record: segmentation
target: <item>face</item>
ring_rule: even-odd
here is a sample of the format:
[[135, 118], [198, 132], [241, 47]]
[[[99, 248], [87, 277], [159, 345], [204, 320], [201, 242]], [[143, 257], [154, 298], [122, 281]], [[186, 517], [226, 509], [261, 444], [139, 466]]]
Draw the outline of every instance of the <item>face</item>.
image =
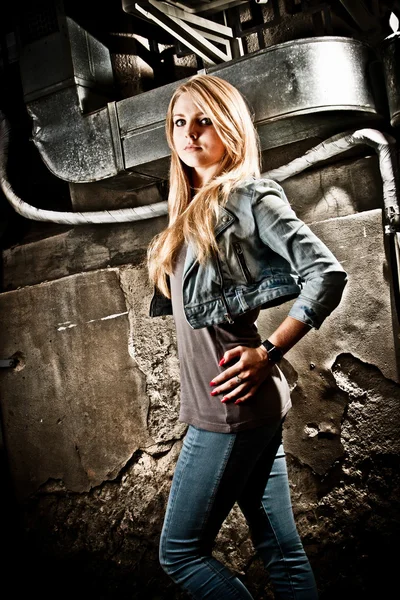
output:
[[173, 142], [175, 150], [182, 162], [193, 169], [193, 186], [199, 187], [211, 179], [218, 169], [219, 164], [225, 153], [225, 146], [217, 133], [211, 120], [193, 101], [190, 95], [186, 92], [179, 96], [175, 103], [173, 111]]

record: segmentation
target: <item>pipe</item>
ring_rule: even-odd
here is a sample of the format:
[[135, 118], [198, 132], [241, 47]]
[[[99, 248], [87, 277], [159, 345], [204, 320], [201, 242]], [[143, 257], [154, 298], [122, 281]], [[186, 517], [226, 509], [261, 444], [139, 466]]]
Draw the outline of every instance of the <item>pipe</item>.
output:
[[385, 223], [384, 231], [388, 239], [389, 261], [391, 265], [392, 283], [395, 310], [399, 324], [400, 322], [400, 219], [398, 199], [397, 166], [395, 145], [396, 141], [392, 136], [373, 129], [362, 129], [352, 132], [348, 132], [336, 135], [309, 150], [302, 156], [278, 168], [263, 173], [262, 176], [281, 181], [293, 176], [322, 161], [345, 151], [359, 144], [366, 144], [372, 147], [378, 154], [379, 164], [383, 185], [384, 217]]
[[[338, 134], [326, 140], [308, 151], [302, 156], [276, 169], [263, 173], [262, 177], [282, 181], [301, 172], [319, 162], [343, 152], [358, 144], [366, 144], [374, 148], [378, 153], [380, 169], [383, 185], [383, 196], [385, 211], [385, 234], [389, 236], [389, 249], [390, 261], [394, 267], [392, 271], [394, 300], [397, 318], [400, 323], [400, 218], [397, 191], [395, 152], [395, 141], [393, 137], [373, 129], [363, 129], [357, 131]], [[29, 219], [75, 225], [80, 224], [91, 224], [129, 222], [160, 216], [167, 214], [167, 202], [161, 202], [130, 209], [76, 213], [72, 213], [39, 209], [26, 203], [14, 193], [6, 174], [6, 162], [9, 139], [9, 126], [3, 114], [0, 112], [0, 185], [7, 199], [19, 215]]]
[[[393, 233], [400, 230], [400, 214], [397, 193], [395, 150], [396, 141], [392, 136], [373, 129], [363, 129], [352, 132], [348, 132], [335, 135], [309, 150], [302, 156], [280, 167], [263, 173], [262, 177], [282, 181], [303, 171], [307, 168], [360, 144], [366, 144], [374, 148], [378, 155], [383, 187], [383, 196], [386, 222], [385, 233]], [[155, 217], [167, 214], [167, 201], [129, 209], [107, 210], [81, 213], [44, 210], [29, 205], [15, 194], [6, 176], [6, 161], [9, 139], [9, 125], [4, 115], [0, 111], [0, 185], [6, 197], [15, 210], [21, 215], [29, 219], [75, 225], [79, 224], [128, 222]]]
[[394, 293], [394, 300], [396, 312], [400, 323], [400, 293], [395, 291], [400, 290], [400, 232], [395, 232], [394, 234], [389, 236], [389, 256], [391, 265], [392, 264], [396, 266], [392, 271], [392, 277]]
[[383, 197], [385, 213], [385, 233], [389, 234], [400, 230], [400, 213], [398, 201], [398, 186], [396, 176], [397, 172], [395, 138], [387, 134], [374, 129], [364, 129], [337, 134], [331, 137], [309, 150], [302, 156], [282, 166], [262, 174], [262, 177], [270, 178], [278, 181], [282, 181], [301, 172], [310, 167], [322, 161], [342, 153], [359, 144], [366, 144], [373, 148], [378, 154], [380, 170], [383, 184]]
[[63, 224], [77, 225], [82, 224], [94, 224], [131, 222], [161, 216], [167, 214], [167, 202], [165, 201], [151, 204], [134, 208], [84, 212], [68, 212], [39, 209], [25, 202], [15, 194], [7, 177], [7, 172], [6, 168], [9, 142], [9, 135], [10, 127], [8, 122], [4, 115], [0, 112], [0, 186], [5, 196], [16, 212], [25, 218], [38, 221], [48, 221]]

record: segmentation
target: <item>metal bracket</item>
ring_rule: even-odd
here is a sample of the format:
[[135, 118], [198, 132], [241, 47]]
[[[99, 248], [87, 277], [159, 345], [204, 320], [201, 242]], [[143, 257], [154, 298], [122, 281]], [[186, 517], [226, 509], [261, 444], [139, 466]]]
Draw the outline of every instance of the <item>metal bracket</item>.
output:
[[[140, 3], [135, 3], [135, 9], [148, 19], [154, 22], [172, 35], [208, 63], [215, 64], [232, 60], [232, 52], [231, 43], [234, 39], [232, 28], [189, 12], [165, 2], [161, 2], [157, 0], [148, 0], [145, 7]], [[224, 51], [214, 44], [223, 45]]]
[[8, 358], [10, 359], [0, 359], [0, 368], [14, 368], [16, 367], [18, 362], [17, 359], [13, 358]]
[[398, 206], [390, 206], [385, 208], [384, 215], [385, 213], [385, 219], [386, 223], [384, 228], [385, 234], [389, 235], [400, 232], [400, 210]]

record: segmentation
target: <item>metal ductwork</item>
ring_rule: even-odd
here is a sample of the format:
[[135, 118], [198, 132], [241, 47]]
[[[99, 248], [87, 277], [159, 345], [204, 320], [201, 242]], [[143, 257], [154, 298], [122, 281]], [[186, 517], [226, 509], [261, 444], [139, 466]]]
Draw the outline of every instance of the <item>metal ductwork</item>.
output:
[[[170, 152], [164, 136], [164, 120], [170, 97], [180, 81], [116, 102], [112, 102], [112, 67], [108, 49], [62, 12], [56, 2], [52, 25], [44, 35], [26, 35], [23, 29], [20, 35], [20, 63], [24, 97], [28, 111], [33, 121], [33, 140], [45, 164], [55, 176], [72, 183], [85, 183], [108, 179], [107, 185], [120, 187], [122, 178], [124, 186], [133, 190], [167, 178]], [[380, 82], [374, 78], [381, 70], [377, 56], [369, 45], [351, 38], [328, 36], [303, 39], [283, 43], [211, 68], [207, 71], [232, 82], [246, 97], [255, 111], [255, 122], [260, 135], [262, 151], [310, 137], [328, 137], [345, 129], [380, 123], [384, 116], [386, 102], [379, 99]]]

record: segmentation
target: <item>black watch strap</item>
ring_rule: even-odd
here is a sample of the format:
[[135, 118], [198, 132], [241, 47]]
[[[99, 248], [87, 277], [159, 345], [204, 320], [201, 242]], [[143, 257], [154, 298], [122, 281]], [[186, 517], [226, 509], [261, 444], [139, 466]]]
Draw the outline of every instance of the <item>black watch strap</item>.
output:
[[277, 363], [282, 359], [283, 355], [283, 353], [281, 349], [280, 349], [271, 342], [269, 340], [265, 340], [262, 344], [266, 349], [268, 354], [268, 361], [274, 364]]

